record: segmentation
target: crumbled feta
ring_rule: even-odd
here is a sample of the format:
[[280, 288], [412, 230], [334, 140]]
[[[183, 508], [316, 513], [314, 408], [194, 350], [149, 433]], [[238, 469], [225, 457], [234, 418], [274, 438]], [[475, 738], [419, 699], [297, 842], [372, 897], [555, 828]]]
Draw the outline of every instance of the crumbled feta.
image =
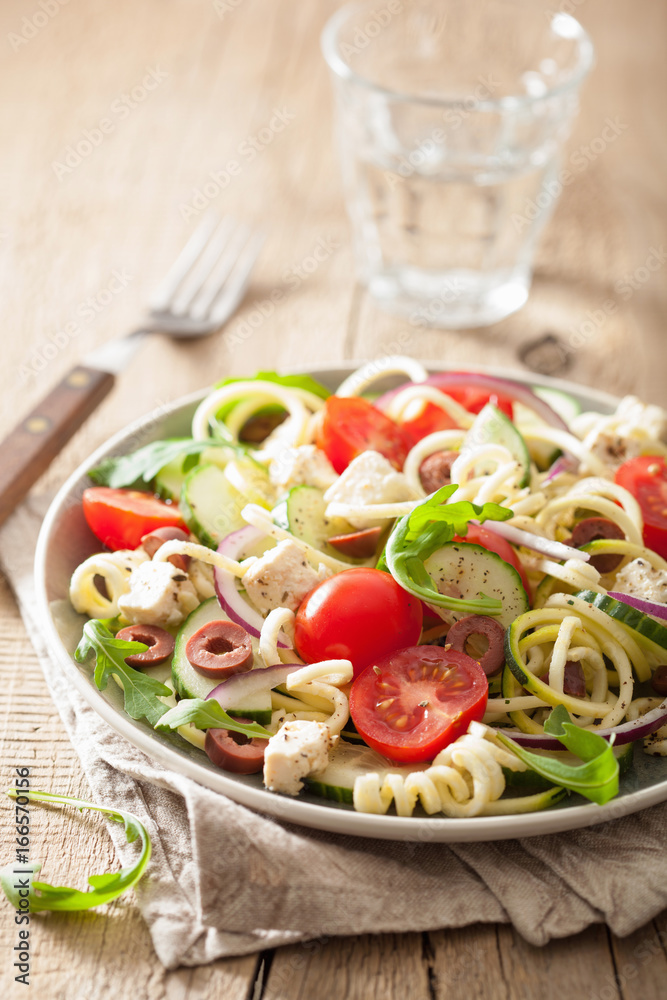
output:
[[645, 738], [643, 742], [644, 752], [650, 755], [667, 757], [667, 726], [664, 726], [659, 729]]
[[667, 412], [660, 406], [643, 403], [635, 396], [626, 396], [620, 402], [615, 414], [606, 416], [586, 411], [573, 419], [570, 430], [582, 439], [585, 447], [614, 470], [626, 461], [642, 453], [651, 442], [667, 442]]
[[196, 590], [185, 572], [168, 562], [146, 561], [134, 569], [129, 579], [129, 593], [122, 595], [118, 600], [119, 610], [123, 617], [132, 623], [166, 626], [179, 625], [200, 603]]
[[[331, 487], [326, 491], [324, 498], [327, 503], [336, 502], [354, 505], [393, 503], [413, 499], [415, 495], [404, 474], [397, 471], [383, 455], [374, 451], [365, 451], [355, 458]], [[386, 524], [386, 521], [360, 516], [347, 516], [350, 524], [359, 529]]]
[[301, 548], [293, 541], [285, 539], [254, 561], [242, 577], [241, 583], [250, 599], [263, 615], [276, 608], [283, 607], [296, 611], [306, 594], [318, 584], [331, 575], [331, 571], [321, 563], [317, 571], [313, 569]]
[[326, 454], [314, 445], [311, 444], [288, 448], [271, 461], [269, 468], [269, 476], [272, 483], [280, 489], [286, 491], [297, 485], [308, 485], [324, 490], [333, 484], [338, 477]]
[[612, 431], [599, 431], [589, 445], [591, 453], [615, 470], [626, 461], [641, 454], [643, 447], [643, 441], [636, 437], [625, 437]]
[[196, 559], [192, 559], [188, 573], [189, 578], [195, 589], [200, 600], [202, 601], [215, 596], [216, 592], [215, 590], [213, 566]]
[[667, 604], [667, 571], [654, 568], [644, 559], [638, 558], [629, 563], [617, 573], [614, 583], [614, 590], [626, 594], [654, 602]]
[[301, 720], [295, 720], [284, 724], [276, 734], [269, 739], [264, 755], [264, 783], [269, 790], [290, 795], [297, 795], [303, 786], [302, 778], [325, 769], [329, 762], [328, 753], [333, 743], [328, 727], [320, 722]]

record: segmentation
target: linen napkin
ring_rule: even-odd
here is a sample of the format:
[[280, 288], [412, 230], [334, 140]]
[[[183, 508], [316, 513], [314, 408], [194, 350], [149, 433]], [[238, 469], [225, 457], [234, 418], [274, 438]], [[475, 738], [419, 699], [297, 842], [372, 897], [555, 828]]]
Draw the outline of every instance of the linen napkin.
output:
[[[16, 594], [56, 706], [80, 758], [96, 803], [135, 812], [148, 828], [154, 845], [150, 866], [135, 894], [160, 961], [167, 969], [204, 964], [217, 959], [324, 936], [455, 928], [478, 922], [510, 922], [525, 939], [537, 945], [581, 931], [589, 924], [606, 921], [619, 936], [631, 933], [667, 906], [667, 853], [664, 848], [667, 803], [627, 816], [619, 799], [618, 820], [563, 834], [509, 841], [453, 845], [381, 841], [314, 831], [260, 815], [154, 762], [110, 728], [69, 684], [36, 626], [32, 557], [47, 499], [39, 498], [20, 506], [0, 534], [0, 561]], [[122, 864], [130, 863], [137, 847], [127, 844], [121, 826], [109, 822], [109, 830]]]

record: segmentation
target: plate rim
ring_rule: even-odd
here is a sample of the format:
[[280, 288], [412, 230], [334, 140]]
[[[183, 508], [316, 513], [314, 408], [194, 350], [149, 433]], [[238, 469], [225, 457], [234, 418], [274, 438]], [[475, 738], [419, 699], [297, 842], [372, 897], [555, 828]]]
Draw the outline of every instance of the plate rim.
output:
[[[77, 667], [64, 646], [49, 610], [46, 573], [46, 564], [50, 535], [63, 507], [92, 466], [115, 450], [130, 437], [155, 422], [155, 414], [148, 412], [114, 434], [84, 459], [63, 483], [50, 504], [40, 530], [35, 555], [35, 584], [39, 624], [48, 641], [49, 652], [55, 657], [77, 690], [105, 722], [138, 749], [165, 767], [262, 814], [291, 823], [332, 833], [379, 839], [442, 843], [480, 842], [537, 836], [568, 831], [598, 824], [640, 811], [667, 799], [667, 778], [647, 788], [636, 790], [603, 806], [591, 803], [526, 814], [463, 818], [433, 817], [424, 818], [360, 813], [348, 808], [337, 807], [323, 799], [321, 804], [282, 796], [262, 788], [256, 788], [208, 768], [173, 749], [159, 734], [129, 719], [122, 710], [111, 703]], [[567, 380], [485, 365], [466, 366], [422, 361], [429, 372], [470, 370], [530, 385], [551, 387], [612, 409], [618, 404], [618, 396]], [[290, 374], [333, 375], [336, 371], [348, 374], [367, 362], [342, 361], [290, 369]], [[209, 387], [180, 397], [159, 409], [163, 419], [201, 400], [210, 391]]]

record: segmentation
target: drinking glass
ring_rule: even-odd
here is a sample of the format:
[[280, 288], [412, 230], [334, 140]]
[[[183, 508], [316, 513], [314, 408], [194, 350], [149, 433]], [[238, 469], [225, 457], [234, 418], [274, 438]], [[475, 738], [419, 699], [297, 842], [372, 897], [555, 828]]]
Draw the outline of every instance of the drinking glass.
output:
[[411, 317], [411, 322], [450, 328], [478, 327], [495, 322], [519, 309], [528, 299], [536, 241], [560, 193], [559, 157], [578, 107], [578, 90], [594, 59], [590, 37], [573, 17], [540, 0], [364, 0], [341, 7], [323, 29], [322, 46], [335, 88], [337, 129], [348, 212], [351, 218], [359, 277], [380, 304]]

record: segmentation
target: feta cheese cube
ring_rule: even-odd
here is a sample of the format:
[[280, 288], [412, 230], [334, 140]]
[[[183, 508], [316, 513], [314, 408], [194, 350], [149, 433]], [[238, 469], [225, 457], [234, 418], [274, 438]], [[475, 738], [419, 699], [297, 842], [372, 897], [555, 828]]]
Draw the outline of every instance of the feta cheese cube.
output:
[[639, 455], [644, 447], [641, 439], [630, 436], [626, 437], [612, 430], [598, 432], [590, 443], [589, 447], [592, 454], [614, 469], [618, 468], [626, 461]]
[[338, 477], [326, 454], [314, 445], [310, 444], [297, 447], [287, 448], [269, 464], [269, 476], [272, 483], [280, 489], [286, 491], [297, 485], [308, 485], [324, 490], [333, 484]]
[[269, 790], [290, 795], [297, 795], [304, 785], [301, 779], [310, 774], [324, 770], [329, 762], [328, 753], [333, 743], [328, 727], [324, 723], [302, 720], [295, 720], [284, 724], [278, 732], [269, 740], [265, 751], [264, 764], [264, 783]]
[[[366, 451], [357, 456], [344, 471], [334, 484], [326, 491], [324, 498], [327, 503], [338, 502], [353, 505], [392, 503], [414, 499], [415, 495], [404, 474], [397, 471], [383, 455], [374, 451]], [[376, 526], [384, 526], [386, 521], [360, 516], [347, 516], [350, 524], [359, 529]]]
[[585, 412], [574, 418], [571, 425], [571, 430], [582, 439], [585, 447], [614, 470], [626, 461], [644, 452], [651, 442], [664, 442], [667, 438], [667, 412], [661, 407], [654, 404], [646, 404], [633, 396], [625, 396], [619, 404], [616, 413], [604, 416], [593, 412]]
[[667, 603], [667, 571], [654, 568], [644, 559], [637, 557], [616, 574], [613, 590], [650, 601], [661, 603]]
[[276, 608], [283, 607], [296, 611], [306, 594], [318, 584], [331, 575], [331, 571], [321, 564], [316, 572], [310, 564], [302, 549], [293, 541], [285, 539], [254, 562], [243, 575], [241, 582], [252, 602], [263, 615]]
[[168, 562], [159, 562], [147, 561], [138, 566], [131, 574], [129, 580], [129, 592], [118, 598], [118, 608], [123, 617], [132, 623], [165, 626], [179, 625], [200, 603], [196, 590], [185, 572]]
[[619, 404], [616, 415], [619, 433], [626, 435], [636, 433], [643, 437], [664, 442], [667, 441], [667, 413], [661, 406], [654, 404], [646, 404], [636, 397], [630, 395], [623, 398]]

